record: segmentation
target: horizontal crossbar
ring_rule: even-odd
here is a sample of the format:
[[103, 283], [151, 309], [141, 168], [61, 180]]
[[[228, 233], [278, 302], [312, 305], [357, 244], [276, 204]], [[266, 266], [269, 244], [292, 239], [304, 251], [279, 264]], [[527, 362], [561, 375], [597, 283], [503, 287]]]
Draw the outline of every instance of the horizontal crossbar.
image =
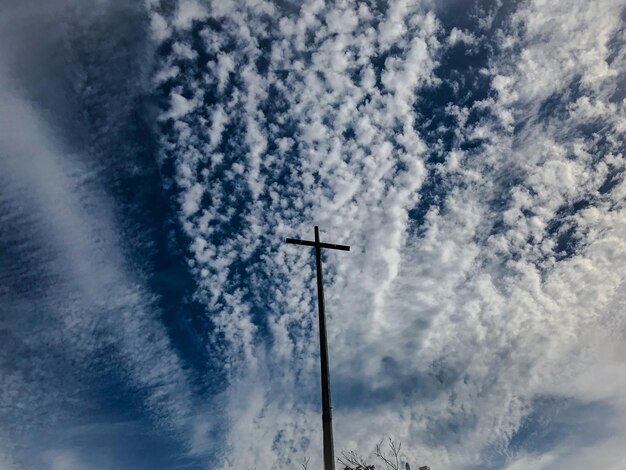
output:
[[288, 238], [287, 237], [286, 242], [287, 243], [314, 247], [318, 246], [321, 248], [333, 249], [345, 251], [350, 251], [350, 246], [327, 243], [322, 242], [316, 243], [315, 241], [303, 240]]

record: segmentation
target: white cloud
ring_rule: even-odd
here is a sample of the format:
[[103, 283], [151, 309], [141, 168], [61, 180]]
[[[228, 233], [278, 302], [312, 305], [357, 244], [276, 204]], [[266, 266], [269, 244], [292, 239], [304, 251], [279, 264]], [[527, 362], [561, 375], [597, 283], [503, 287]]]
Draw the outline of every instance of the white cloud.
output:
[[172, 93], [170, 97], [170, 111], [162, 117], [165, 119], [178, 119], [186, 115], [192, 111], [197, 106], [196, 99], [188, 99], [178, 93]]
[[185, 29], [189, 29], [194, 21], [204, 19], [207, 15], [206, 6], [201, 2], [194, 0], [182, 0], [177, 3], [177, 8], [173, 22], [174, 25], [178, 28]]
[[170, 37], [171, 31], [166, 22], [164, 18], [159, 14], [155, 12], [151, 15], [150, 19], [150, 23], [151, 29], [155, 39], [158, 41], [164, 41]]
[[449, 34], [448, 39], [448, 44], [453, 45], [460, 44], [458, 43], [463, 43], [468, 45], [472, 45], [476, 43], [477, 39], [475, 36], [468, 32], [460, 29], [456, 27], [453, 27]]
[[[598, 89], [602, 62], [604, 45], [617, 23], [579, 15], [563, 34], [552, 34], [553, 46], [537, 39], [557, 13], [551, 6], [530, 5], [517, 11], [505, 43], [522, 45], [518, 62], [495, 58], [490, 71], [498, 97], [476, 105], [489, 110], [500, 122], [483, 121], [461, 128], [461, 138], [488, 139], [483, 153], [472, 158], [457, 149], [445, 177], [453, 188], [440, 210], [430, 210], [418, 237], [409, 229], [408, 210], [415, 206], [425, 173], [423, 141], [414, 128], [413, 105], [418, 87], [438, 82], [433, 73], [438, 52], [437, 19], [417, 5], [395, 2], [376, 25], [370, 12], [347, 2], [332, 8], [315, 1], [302, 6], [299, 16], [283, 16], [274, 34], [269, 72], [259, 72], [250, 59], [261, 54], [255, 37], [268, 37], [268, 24], [251, 9], [226, 9], [222, 32], [204, 29], [206, 43], [225, 43], [228, 37], [237, 38], [239, 50], [229, 52], [228, 75], [238, 69], [240, 84], [221, 101], [226, 117], [243, 122], [245, 152], [224, 156], [238, 175], [245, 174], [252, 198], [237, 193], [223, 198], [222, 182], [212, 180], [206, 189], [214, 202], [199, 218], [181, 216], [191, 238], [206, 247], [195, 265], [202, 288], [213, 305], [212, 318], [230, 346], [225, 355], [233, 381], [228, 392], [231, 453], [224, 468], [249, 466], [250, 455], [266, 467], [284, 466], [295, 451], [317, 453], [318, 441], [307, 451], [299, 437], [316, 435], [315, 411], [308, 400], [316, 371], [309, 254], [279, 246], [281, 236], [306, 235], [314, 221], [338, 242], [350, 242], [356, 250], [345, 256], [331, 254], [328, 301], [333, 373], [341, 389], [352, 380], [379, 404], [366, 412], [336, 408], [337, 446], [368, 446], [388, 431], [406, 441], [410, 458], [426, 458], [433, 467], [454, 468], [473, 459], [485, 445], [506, 444], [530, 409], [533, 397], [546, 392], [546, 384], [563, 382], [580, 372], [569, 361], [584, 354], [573, 339], [592, 324], [610, 319], [617, 310], [609, 306], [624, 281], [615, 275], [621, 260], [602, 257], [607, 234], [624, 215], [618, 211], [606, 219], [606, 205], [596, 205], [572, 219], [587, 236], [573, 259], [556, 262], [547, 228], [561, 206], [596, 193], [607, 171], [590, 167], [590, 140], [570, 146], [564, 136], [575, 132], [580, 118], [597, 116], [584, 101], [574, 107], [562, 130], [536, 122], [514, 139], [511, 127], [555, 91], [562, 91], [578, 72]], [[269, 288], [274, 301], [264, 314], [271, 333], [271, 344], [265, 344], [251, 325], [251, 310], [244, 300], [246, 290], [268, 286], [229, 281], [231, 269], [257, 248], [264, 264], [251, 272], [289, 281]], [[586, 42], [582, 48], [601, 48], [574, 65], [563, 67], [565, 52], [549, 55], [548, 47], [570, 47], [569, 35], [592, 24], [603, 31], [601, 42]], [[516, 167], [523, 181], [511, 189], [502, 229], [490, 234], [498, 215], [489, 200], [509, 189], [499, 185], [499, 174]], [[202, 145], [182, 131], [174, 154], [186, 169], [209, 159], [188, 147]], [[217, 244], [208, 227], [228, 223], [236, 213], [244, 222], [242, 232]], [[287, 122], [296, 127], [297, 156], [292, 160], [269, 155], [268, 142], [277, 141], [281, 157], [290, 149], [293, 136], [280, 133]], [[269, 99], [269, 86], [275, 86], [286, 107], [261, 115], [258, 107]], [[385, 61], [379, 89], [371, 61], [394, 44], [398, 50]], [[449, 38], [470, 42], [470, 37], [453, 30]], [[288, 182], [272, 179], [279, 171], [287, 171]], [[354, 125], [355, 140], [344, 139], [344, 132]], [[216, 93], [223, 93], [226, 77], [218, 78]], [[470, 110], [458, 108], [455, 112], [466, 122]], [[268, 227], [277, 227], [269, 240], [261, 237]], [[224, 116], [217, 112], [211, 127], [219, 127]], [[559, 74], [559, 78], [538, 74], [539, 68]], [[624, 252], [620, 243], [614, 240], [611, 252]], [[578, 160], [569, 159], [569, 150], [578, 152]], [[281, 372], [299, 370], [298, 378]], [[607, 228], [591, 235], [602, 222]], [[234, 213], [230, 204], [243, 204]], [[375, 432], [366, 423], [378, 422]], [[179, 186], [189, 187], [185, 176]]]
[[[47, 298], [61, 328], [56, 342], [85, 355], [99, 346], [92, 330], [101, 323], [133, 385], [148, 392], [144, 403], [156, 420], [186, 439], [191, 455], [213, 452], [217, 426], [226, 421], [222, 468], [286, 468], [305, 453], [317, 464], [320, 450], [315, 305], [311, 252], [282, 244], [285, 236], [310, 237], [313, 223], [322, 226], [322, 237], [354, 246], [350, 253], [329, 253], [326, 274], [337, 448], [368, 449], [386, 432], [404, 441], [408, 459], [442, 469], [481, 463], [486, 448], [508, 453], [507, 445], [540, 396], [553, 396], [582, 403], [602, 403], [616, 414], [605, 427], [624, 437], [623, 379], [610, 379], [623, 369], [626, 230], [624, 160], [619, 138], [624, 129], [623, 103], [613, 102], [617, 77], [624, 71], [623, 54], [609, 60], [611, 41], [620, 26], [620, 2], [605, 0], [598, 9], [576, 0], [521, 3], [500, 31], [494, 32], [496, 51], [482, 72], [490, 77], [490, 93], [481, 102], [445, 108], [457, 120], [450, 152], [431, 146], [416, 107], [423, 91], [444, 79], [435, 74], [444, 43], [473, 45], [486, 37], [454, 28], [446, 32], [427, 3], [394, 1], [382, 9], [353, 2], [308, 1], [293, 9], [259, 1], [198, 2], [184, 0], [169, 12], [148, 1], [154, 39], [174, 42], [153, 82], [174, 86], [160, 121], [171, 120], [173, 132], [163, 139], [163, 152], [174, 160], [180, 226], [189, 239], [189, 265], [216, 332], [208, 339], [212, 355], [223, 361], [229, 383], [207, 411], [193, 391], [182, 363], [154, 314], [155, 300], [124, 259], [108, 200], [97, 188], [79, 157], [68, 154], [33, 108], [18, 95], [2, 94], [2, 166], [12, 218], [36, 214], [30, 236], [53, 255], [45, 269], [57, 277], [64, 294]], [[568, 439], [549, 451], [509, 456], [508, 468], [584, 468], [594, 458], [607, 469], [624, 466], [617, 437], [593, 441], [590, 447]], [[19, 408], [45, 409], [46, 397], [30, 389], [25, 371], [5, 373], [0, 405], [24, 396]], [[73, 466], [79, 457], [64, 451], [50, 454], [54, 465]], [[440, 177], [436, 204], [423, 186]], [[202, 46], [188, 37], [193, 22], [201, 29]], [[410, 218], [418, 203], [426, 206], [422, 220]], [[556, 111], [543, 109], [549, 97], [562, 105]], [[482, 21], [485, 31], [495, 25], [495, 14]], [[429, 152], [439, 152], [439, 165], [428, 162]], [[61, 273], [53, 261], [61, 259], [68, 268]], [[478, 151], [462, 145], [480, 140]], [[589, 415], [598, 432], [606, 429]], [[200, 51], [211, 59], [199, 64]]]
[[[531, 409], [535, 396], [565, 393], [556, 388], [606, 356], [592, 347], [607, 341], [606, 322], [615, 322], [620, 310], [615, 300], [625, 285], [619, 269], [626, 248], [620, 240], [624, 213], [619, 197], [623, 182], [606, 195], [599, 192], [611, 168], [623, 168], [623, 156], [597, 148], [599, 140], [579, 130], [584, 123], [603, 118], [613, 134], [624, 126], [620, 107], [607, 101], [618, 63], [607, 65], [607, 44], [619, 21], [601, 8], [590, 12], [581, 1], [557, 5], [534, 2], [519, 7], [499, 39], [502, 52], [490, 61], [493, 95], [469, 108], [449, 108], [459, 120], [458, 143], [479, 138], [486, 142], [477, 154], [456, 148], [447, 156], [442, 207], [429, 209], [417, 232], [408, 218], [429, 169], [424, 159], [427, 148], [412, 109], [422, 87], [439, 83], [434, 71], [440, 53], [439, 34], [452, 43], [479, 40], [460, 30], [444, 33], [434, 14], [416, 3], [396, 2], [376, 13], [348, 1], [332, 6], [309, 1], [295, 14], [260, 16], [252, 4], [224, 5], [221, 31], [203, 30], [207, 48], [236, 39], [237, 49], [229, 52], [227, 72], [196, 87], [215, 87], [216, 97], [225, 92], [225, 75], [239, 77], [234, 89], [220, 99], [220, 110], [245, 133], [243, 137], [219, 134], [242, 150], [221, 156], [234, 171], [221, 181], [208, 175], [204, 186], [213, 203], [193, 217], [181, 211], [181, 221], [199, 254], [194, 259], [201, 290], [211, 306], [211, 316], [229, 347], [223, 352], [233, 380], [226, 394], [230, 423], [226, 469], [251, 466], [251, 455], [260, 467], [283, 467], [299, 453], [319, 454], [318, 425], [313, 402], [317, 369], [310, 253], [280, 245], [283, 236], [307, 236], [313, 223], [323, 226], [323, 235], [354, 246], [350, 254], [329, 253], [327, 298], [333, 377], [341, 405], [347, 406], [349, 392], [368, 410], [336, 407], [336, 446], [368, 448], [386, 431], [405, 441], [412, 462], [419, 458], [435, 468], [456, 468], [480, 460], [480, 451], [491, 444], [504, 448]], [[178, 142], [171, 153], [179, 163], [179, 186], [188, 189], [198, 168], [214, 157], [199, 150], [205, 144], [179, 122]], [[555, 93], [565, 93], [579, 74], [588, 94], [572, 103], [563, 119], [544, 122], [537, 114], [543, 101]], [[264, 289], [274, 300], [261, 315], [271, 334], [267, 342], [254, 326], [247, 295]], [[579, 235], [579, 248], [562, 260], [555, 251], [568, 226]], [[260, 39], [271, 39], [272, 48], [267, 72], [256, 68]], [[235, 220], [243, 220], [242, 231], [226, 239], [216, 238], [210, 226], [228, 227]], [[256, 249], [262, 263], [246, 269], [251, 280], [241, 284], [236, 272]], [[590, 200], [589, 208], [563, 217], [558, 211], [581, 200]], [[228, 193], [224, 187], [243, 175], [250, 192]], [[214, 112], [200, 103], [186, 119], [201, 121]], [[597, 333], [585, 348], [576, 340], [592, 327]], [[469, 115], [476, 110], [488, 113], [486, 118], [470, 122]], [[557, 457], [548, 453], [535, 459], [540, 466]], [[382, 69], [374, 62], [393, 48]], [[513, 135], [514, 126], [524, 121], [528, 125]], [[605, 162], [595, 164], [593, 154], [600, 152]], [[279, 106], [268, 113], [260, 109], [267, 104]], [[271, 143], [276, 141], [278, 156], [271, 154]], [[315, 437], [308, 448], [303, 437]], [[594, 399], [580, 392], [578, 400]], [[296, 136], [283, 130], [292, 125]], [[554, 223], [564, 224], [553, 234]]]
[[[94, 374], [105, 373], [94, 359], [106, 347], [116, 350], [109, 358], [109, 367], [129, 381], [129, 385], [146, 391], [144, 405], [155, 421], [174, 430], [183, 439], [190, 433], [193, 402], [187, 376], [162, 326], [155, 318], [156, 301], [141, 283], [140, 274], [125, 262], [116, 224], [111, 213], [111, 202], [99, 187], [92, 171], [87, 169], [84, 154], [77, 152], [55, 135], [52, 128], [33, 104], [22, 96], [5, 76], [0, 75], [3, 86], [0, 95], [0, 115], [2, 156], [0, 160], [1, 199], [7, 220], [21, 220], [17, 233], [6, 239], [7, 233], [2, 234], [2, 245], [19, 251], [18, 259], [3, 267], [0, 300], [3, 312], [3, 334], [15, 347], [0, 351], [2, 383], [0, 390], [0, 418], [4, 425], [0, 437], [13, 444], [8, 459], [24, 461], [21, 448], [29, 448], [29, 459], [36, 459], [39, 452], [46, 453], [46, 443], [37, 439], [52, 427], [58, 428], [58, 422], [72, 423], [80, 419], [87, 405], [76, 377], [79, 373]], [[50, 468], [83, 469], [69, 449], [63, 453], [50, 453]], [[19, 240], [15, 248], [11, 239]]]

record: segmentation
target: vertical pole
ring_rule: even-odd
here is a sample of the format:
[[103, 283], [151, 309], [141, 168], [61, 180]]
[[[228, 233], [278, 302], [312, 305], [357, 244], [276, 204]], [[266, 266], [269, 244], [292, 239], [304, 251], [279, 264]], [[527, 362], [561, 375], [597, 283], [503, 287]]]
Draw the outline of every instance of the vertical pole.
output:
[[335, 470], [332, 423], [330, 384], [329, 372], [328, 349], [325, 319], [325, 313], [321, 251], [318, 225], [315, 228], [315, 245], [316, 262], [319, 321], [320, 347], [322, 399], [323, 443], [324, 457], [324, 470]]

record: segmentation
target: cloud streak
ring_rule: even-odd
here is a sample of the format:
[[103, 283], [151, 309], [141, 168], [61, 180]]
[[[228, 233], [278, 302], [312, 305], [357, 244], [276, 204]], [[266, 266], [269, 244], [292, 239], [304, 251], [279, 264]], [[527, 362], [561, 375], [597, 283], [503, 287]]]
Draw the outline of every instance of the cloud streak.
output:
[[[77, 142], [58, 132], [59, 126], [49, 123], [49, 114], [27, 95], [34, 90], [15, 80], [15, 70], [0, 70], [1, 94], [1, 190], [2, 219], [13, 228], [1, 230], [0, 238], [3, 254], [0, 298], [2, 343], [0, 362], [3, 380], [0, 395], [0, 412], [3, 424], [0, 439], [3, 459], [19, 468], [97, 468], [100, 464], [117, 466], [115, 455], [102, 456], [97, 446], [115, 441], [115, 435], [103, 431], [113, 429], [116, 420], [129, 421], [145, 415], [162, 433], [172, 436], [191, 452], [207, 453], [205, 441], [195, 438], [195, 449], [189, 445], [201, 425], [193, 414], [200, 406], [193, 395], [193, 385], [159, 317], [159, 299], [144, 283], [145, 275], [124, 258], [125, 242], [122, 229], [115, 219], [113, 198], [104, 190], [99, 179], [108, 169], [92, 165], [99, 156], [82, 142]], [[140, 403], [133, 419], [117, 411], [104, 418], [97, 417], [112, 393]], [[10, 51], [3, 50], [3, 64], [9, 63]], [[82, 427], [81, 437], [77, 442], [74, 430]], [[89, 100], [93, 88], [79, 98]], [[13, 39], [14, 32], [4, 30], [3, 35]], [[82, 425], [89, 420], [95, 421], [90, 429]], [[55, 113], [63, 119], [63, 109], [56, 109]], [[115, 129], [110, 127], [102, 131], [113, 133]], [[124, 387], [115, 388], [118, 382], [124, 382]]]

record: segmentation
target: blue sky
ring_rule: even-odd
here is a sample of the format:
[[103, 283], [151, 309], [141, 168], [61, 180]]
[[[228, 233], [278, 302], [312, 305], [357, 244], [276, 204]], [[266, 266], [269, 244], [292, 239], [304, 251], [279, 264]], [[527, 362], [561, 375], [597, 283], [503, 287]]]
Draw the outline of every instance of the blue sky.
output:
[[147, 0], [143, 2], [55, 0], [46, 2], [5, 0], [0, 9], [0, 469], [295, 469], [305, 455], [313, 468], [321, 468], [321, 428], [314, 270], [310, 251], [283, 244], [284, 237], [311, 237], [315, 224], [328, 241], [352, 245], [352, 252], [326, 253], [325, 270], [336, 452], [354, 449], [367, 456], [385, 435], [403, 442], [402, 460], [434, 469], [625, 469], [626, 377], [626, 210], [624, 9], [618, 0], [496, 1], [425, 0], [419, 1]]

